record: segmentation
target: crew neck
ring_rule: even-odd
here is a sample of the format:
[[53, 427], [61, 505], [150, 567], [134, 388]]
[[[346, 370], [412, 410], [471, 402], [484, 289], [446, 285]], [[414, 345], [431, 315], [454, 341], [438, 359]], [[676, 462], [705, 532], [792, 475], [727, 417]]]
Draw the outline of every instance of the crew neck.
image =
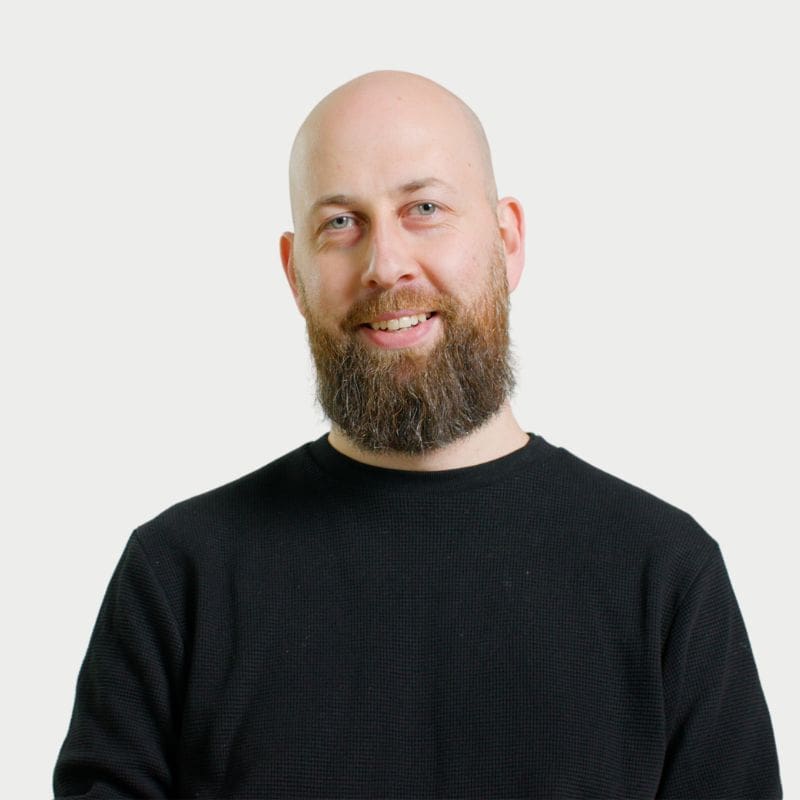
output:
[[545, 458], [556, 448], [539, 435], [527, 431], [529, 439], [522, 447], [500, 457], [475, 465], [440, 470], [422, 471], [375, 466], [357, 460], [340, 452], [330, 444], [327, 433], [316, 440], [305, 445], [306, 454], [318, 469], [335, 482], [355, 485], [362, 489], [366, 487], [385, 488], [412, 488], [419, 490], [445, 491], [451, 489], [460, 489], [493, 482], [506, 478], [516, 471], [522, 471]]

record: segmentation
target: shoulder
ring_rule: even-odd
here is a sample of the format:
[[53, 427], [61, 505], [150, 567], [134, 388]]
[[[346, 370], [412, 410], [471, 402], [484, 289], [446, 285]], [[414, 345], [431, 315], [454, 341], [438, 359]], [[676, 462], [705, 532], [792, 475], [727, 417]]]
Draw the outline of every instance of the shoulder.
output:
[[[654, 627], [662, 636], [678, 605], [699, 577], [722, 564], [719, 545], [691, 514], [642, 487], [609, 472], [560, 447], [552, 451], [542, 478], [544, 485], [541, 497], [546, 506], [541, 513], [547, 520], [547, 534], [554, 550], [561, 554], [559, 564], [565, 564], [578, 575], [581, 586], [595, 585], [597, 597], [624, 599], [623, 605], [644, 606], [660, 620]], [[613, 606], [619, 615], [627, 613], [622, 606]]]
[[686, 564], [703, 562], [719, 550], [717, 543], [689, 512], [676, 506], [644, 488], [609, 472], [562, 447], [557, 447], [548, 461], [547, 481], [554, 512], [573, 534], [630, 557], [637, 554], [648, 560], [677, 560]]
[[310, 478], [308, 474], [309, 462], [305, 454], [307, 444], [296, 449], [249, 473], [216, 487], [173, 504], [135, 529], [133, 537], [147, 554], [154, 557], [167, 553], [173, 558], [229, 549], [232, 543], [257, 531], [263, 531], [284, 518], [288, 510], [297, 505], [299, 498], [307, 497]]

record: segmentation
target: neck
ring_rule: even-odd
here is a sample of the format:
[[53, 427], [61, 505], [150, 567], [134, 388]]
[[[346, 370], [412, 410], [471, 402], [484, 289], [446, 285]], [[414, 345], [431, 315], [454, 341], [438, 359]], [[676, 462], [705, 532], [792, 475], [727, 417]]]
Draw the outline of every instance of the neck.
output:
[[341, 429], [334, 425], [328, 437], [329, 444], [343, 454], [362, 463], [385, 468], [421, 471], [433, 471], [472, 466], [502, 457], [524, 446], [529, 437], [517, 422], [507, 400], [496, 414], [480, 428], [446, 446], [420, 454], [410, 454], [394, 451], [376, 453], [358, 448]]

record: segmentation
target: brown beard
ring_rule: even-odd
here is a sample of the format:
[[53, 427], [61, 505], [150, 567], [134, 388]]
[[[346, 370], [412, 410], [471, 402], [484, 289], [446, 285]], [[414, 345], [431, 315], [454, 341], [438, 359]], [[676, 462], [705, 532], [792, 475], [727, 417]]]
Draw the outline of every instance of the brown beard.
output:
[[[508, 328], [509, 301], [503, 250], [497, 245], [491, 261], [486, 289], [472, 306], [465, 306], [452, 298], [403, 289], [378, 295], [354, 305], [342, 324], [342, 334], [335, 336], [321, 326], [311, 313], [306, 313], [307, 333], [316, 368], [317, 399], [325, 414], [362, 450], [376, 452], [392, 451], [414, 455], [444, 446], [472, 432], [496, 413], [515, 386]], [[429, 350], [381, 350], [362, 341], [358, 323], [384, 312], [410, 308], [435, 309], [442, 327], [441, 337]]]

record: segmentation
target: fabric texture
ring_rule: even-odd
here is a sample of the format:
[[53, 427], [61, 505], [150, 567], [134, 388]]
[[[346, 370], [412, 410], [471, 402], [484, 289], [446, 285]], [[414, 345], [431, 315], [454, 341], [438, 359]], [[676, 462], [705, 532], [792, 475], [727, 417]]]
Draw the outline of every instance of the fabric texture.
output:
[[428, 473], [374, 468], [341, 455], [322, 437], [223, 487], [179, 503], [134, 531], [108, 587], [79, 677], [72, 720], [54, 771], [55, 796], [79, 798], [776, 798], [782, 797], [771, 723], [745, 629], [719, 548], [714, 540], [686, 513], [531, 433], [526, 447], [478, 466]]

